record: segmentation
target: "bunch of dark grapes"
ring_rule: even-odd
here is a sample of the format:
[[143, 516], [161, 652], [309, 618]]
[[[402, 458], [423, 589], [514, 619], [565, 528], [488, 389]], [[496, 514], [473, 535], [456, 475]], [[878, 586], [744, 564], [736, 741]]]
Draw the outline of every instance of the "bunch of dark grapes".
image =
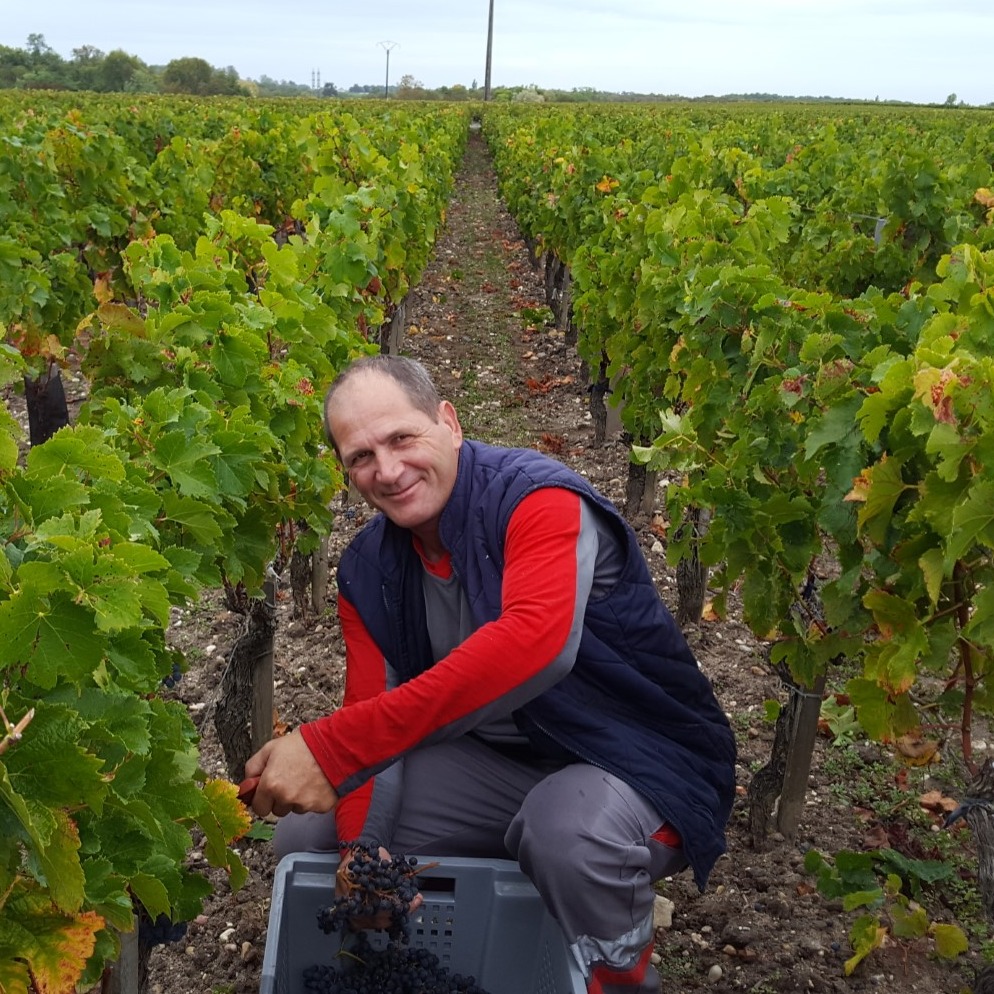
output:
[[174, 661], [172, 665], [172, 670], [162, 681], [163, 685], [171, 689], [175, 687], [179, 683], [182, 678], [183, 672], [179, 663]]
[[327, 934], [343, 930], [359, 919], [389, 915], [389, 923], [385, 929], [392, 940], [403, 938], [408, 921], [408, 907], [419, 891], [415, 879], [417, 871], [417, 858], [400, 856], [383, 859], [378, 855], [379, 845], [375, 843], [369, 845], [353, 844], [349, 847], [352, 855], [340, 865], [337, 875], [339, 895], [331, 906], [320, 909], [318, 915], [318, 926]]
[[184, 938], [187, 932], [187, 922], [174, 922], [165, 914], [159, 914], [153, 921], [142, 907], [138, 914], [139, 936], [139, 944], [147, 948], [177, 942]]
[[[350, 845], [351, 855], [338, 868], [338, 895], [333, 904], [318, 911], [318, 925], [326, 934], [339, 933], [345, 938], [337, 966], [315, 965], [304, 970], [304, 990], [318, 994], [431, 994], [487, 994], [475, 982], [475, 978], [450, 973], [430, 950], [410, 947], [407, 943], [408, 908], [418, 891], [415, 880], [420, 868], [416, 858], [400, 856], [380, 859], [378, 843]], [[380, 917], [388, 921], [385, 929], [389, 941], [383, 949], [374, 949], [366, 932], [360, 931], [345, 945], [357, 922]]]
[[426, 949], [413, 948], [393, 942], [381, 950], [374, 949], [364, 933], [359, 933], [352, 948], [342, 954], [340, 966], [315, 965], [304, 970], [304, 990], [316, 994], [417, 994], [487, 994], [476, 982], [474, 977], [449, 973], [435, 954]]

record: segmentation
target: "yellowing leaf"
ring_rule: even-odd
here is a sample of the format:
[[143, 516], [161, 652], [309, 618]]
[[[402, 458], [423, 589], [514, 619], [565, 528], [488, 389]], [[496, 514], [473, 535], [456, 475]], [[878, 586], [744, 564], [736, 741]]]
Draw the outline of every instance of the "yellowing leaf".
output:
[[965, 934], [959, 926], [954, 924], [947, 924], [933, 923], [929, 930], [933, 937], [935, 942], [936, 953], [941, 957], [947, 959], [952, 959], [968, 950], [969, 944]]
[[988, 188], [979, 188], [974, 195], [975, 202], [988, 209], [994, 209], [994, 193]]
[[620, 183], [617, 179], [611, 178], [605, 175], [600, 182], [596, 183], [596, 189], [603, 193], [609, 193], [620, 185]]
[[[18, 959], [26, 963], [34, 981], [32, 989], [41, 994], [75, 994], [77, 983], [95, 946], [96, 935], [105, 925], [104, 919], [92, 910], [75, 916], [57, 912], [44, 893], [16, 888], [9, 896], [5, 909], [7, 916], [5, 924], [18, 931], [7, 932], [17, 948]], [[16, 971], [11, 991], [18, 991]]]
[[844, 972], [846, 976], [850, 976], [861, 961], [874, 950], [882, 946], [887, 936], [887, 929], [881, 925], [878, 919], [872, 915], [864, 915], [857, 920], [850, 931], [850, 941], [854, 951], [854, 955], [844, 963]]

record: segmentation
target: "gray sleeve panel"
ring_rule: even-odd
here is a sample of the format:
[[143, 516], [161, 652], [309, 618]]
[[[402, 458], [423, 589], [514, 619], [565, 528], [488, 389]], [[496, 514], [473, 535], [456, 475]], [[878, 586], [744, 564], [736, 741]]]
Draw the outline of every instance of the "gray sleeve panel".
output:
[[381, 771], [375, 776], [372, 795], [359, 840], [344, 840], [367, 842], [376, 841], [381, 844], [393, 838], [399, 818], [403, 785], [403, 759], [399, 759]]

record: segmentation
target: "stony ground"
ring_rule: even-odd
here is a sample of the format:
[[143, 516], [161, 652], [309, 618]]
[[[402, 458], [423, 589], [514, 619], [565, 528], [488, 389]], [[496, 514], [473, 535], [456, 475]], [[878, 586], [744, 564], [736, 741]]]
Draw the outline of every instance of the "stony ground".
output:
[[[739, 743], [739, 801], [729, 827], [729, 852], [719, 861], [706, 894], [698, 894], [687, 874], [665, 882], [661, 889], [676, 905], [672, 926], [656, 932], [663, 991], [832, 992], [958, 992], [968, 990], [990, 934], [976, 897], [970, 832], [943, 832], [921, 795], [957, 791], [958, 768], [952, 742], [946, 760], [926, 768], [897, 766], [884, 750], [853, 737], [842, 717], [818, 743], [801, 830], [793, 842], [775, 838], [769, 852], [756, 852], [750, 845], [744, 794], [752, 773], [768, 759], [772, 736], [763, 701], [785, 699], [782, 686], [768, 664], [765, 647], [734, 619], [708, 619], [686, 632], [736, 729]], [[574, 350], [533, 312], [545, 303], [543, 283], [501, 202], [484, 144], [474, 135], [433, 263], [410, 302], [404, 351], [425, 361], [460, 412], [466, 432], [497, 442], [537, 446], [579, 470], [622, 507], [628, 468], [627, 447], [617, 431], [595, 446], [585, 376]], [[959, 921], [971, 934], [971, 951], [951, 966], [934, 959], [928, 939], [889, 942], [845, 978], [842, 965], [851, 954], [847, 933], [856, 916], [818, 894], [801, 861], [812, 846], [824, 853], [886, 846], [902, 849], [908, 857], [950, 859], [957, 869], [952, 883], [921, 895], [932, 921]], [[266, 839], [245, 839], [238, 847], [250, 871], [249, 883], [236, 894], [216, 878], [217, 890], [183, 941], [153, 953], [149, 989], [156, 994], [248, 994], [259, 989], [275, 862]], [[334, 609], [294, 620], [290, 595], [282, 593], [278, 610], [276, 704], [280, 722], [291, 727], [333, 709], [341, 702], [343, 656]], [[186, 649], [192, 668], [176, 690], [201, 727], [203, 764], [211, 775], [227, 776], [210, 718], [213, 697], [239, 625], [217, 597], [175, 618], [171, 638]], [[665, 523], [657, 518], [640, 529], [643, 548], [665, 600], [675, 604], [675, 584], [664, 555]], [[331, 563], [366, 517], [363, 507], [337, 509]]]

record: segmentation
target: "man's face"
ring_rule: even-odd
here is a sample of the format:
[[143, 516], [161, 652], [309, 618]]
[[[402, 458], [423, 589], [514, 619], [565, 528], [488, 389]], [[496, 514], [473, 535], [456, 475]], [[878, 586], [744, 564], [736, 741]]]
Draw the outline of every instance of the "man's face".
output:
[[371, 370], [355, 377], [335, 392], [327, 411], [329, 427], [349, 479], [367, 501], [400, 526], [412, 530], [428, 546], [436, 543], [438, 521], [455, 482], [462, 431], [454, 408], [446, 401], [440, 403], [436, 420], [414, 407], [399, 384], [387, 375]]

